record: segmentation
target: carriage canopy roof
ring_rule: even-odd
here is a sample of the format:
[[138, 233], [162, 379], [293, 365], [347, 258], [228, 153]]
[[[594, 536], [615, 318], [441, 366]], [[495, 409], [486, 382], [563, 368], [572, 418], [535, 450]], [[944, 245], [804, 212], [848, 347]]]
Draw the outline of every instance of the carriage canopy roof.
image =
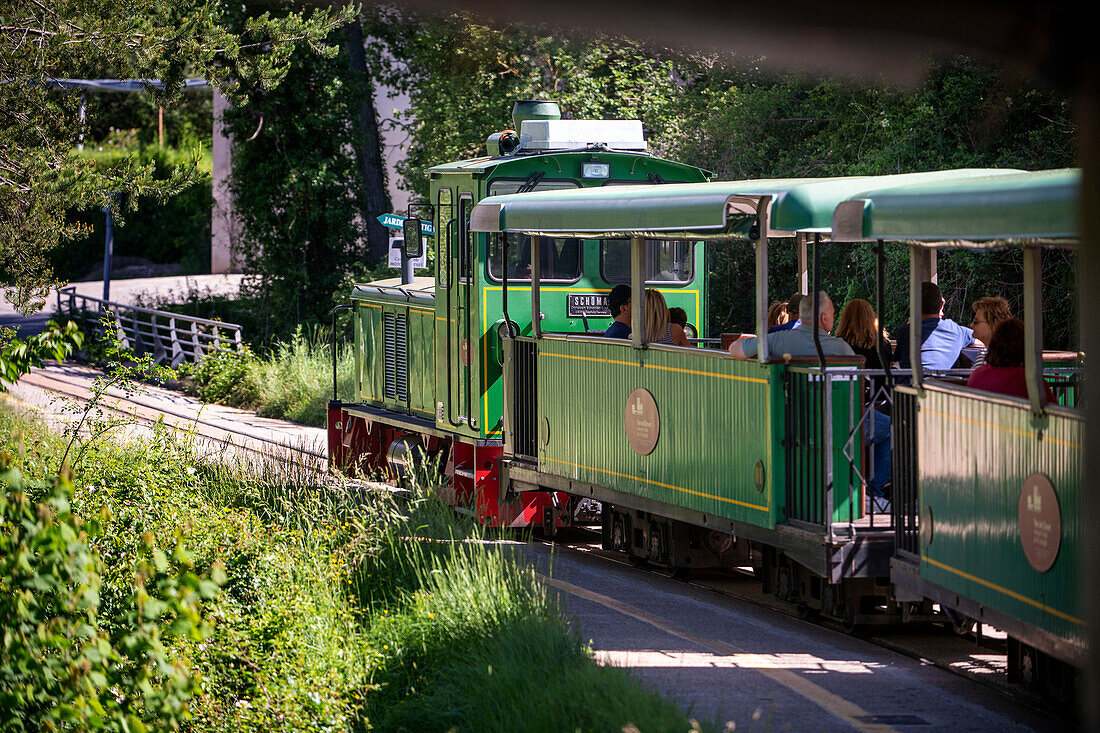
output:
[[773, 179], [682, 184], [623, 186], [542, 191], [485, 198], [473, 209], [471, 229], [486, 232], [517, 232], [555, 236], [598, 237], [630, 237], [699, 239], [747, 236], [756, 219], [761, 200], [768, 196], [770, 203], [768, 236], [789, 236], [797, 232], [820, 233], [830, 236], [835, 206], [855, 195], [885, 188], [1015, 174], [1020, 172], [978, 168], [885, 176], [867, 176], [809, 179]]
[[988, 242], [1022, 239], [1075, 239], [1079, 234], [1080, 169], [1060, 169], [1054, 170], [925, 182], [866, 191], [853, 196], [836, 207], [833, 226], [835, 239], [850, 241], [873, 239], [920, 241], [978, 247]]

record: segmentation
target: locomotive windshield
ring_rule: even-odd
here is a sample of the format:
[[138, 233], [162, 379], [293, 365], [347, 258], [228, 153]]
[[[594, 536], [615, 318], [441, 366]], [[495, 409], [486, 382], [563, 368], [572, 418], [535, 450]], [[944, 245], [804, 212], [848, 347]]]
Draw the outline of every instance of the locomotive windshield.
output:
[[[581, 272], [581, 251], [580, 240], [573, 238], [561, 238], [539, 237], [541, 267], [540, 280], [573, 282], [579, 279]], [[491, 238], [489, 253], [489, 271], [492, 278], [498, 281], [502, 278], [503, 236], [507, 236], [508, 250], [507, 272], [509, 280], [531, 281], [531, 236], [513, 233]]]
[[[645, 275], [647, 284], [683, 284], [693, 281], [694, 271], [693, 243], [681, 241], [657, 240], [648, 239], [646, 243], [645, 266]], [[606, 239], [601, 242], [601, 270], [604, 280], [610, 283], [629, 283], [631, 279], [630, 256], [630, 241], [626, 239]]]

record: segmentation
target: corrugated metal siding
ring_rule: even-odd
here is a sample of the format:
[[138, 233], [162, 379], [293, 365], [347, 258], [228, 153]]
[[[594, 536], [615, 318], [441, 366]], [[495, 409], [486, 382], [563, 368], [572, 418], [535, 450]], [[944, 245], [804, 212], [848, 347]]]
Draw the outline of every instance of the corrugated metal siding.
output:
[[[1083, 646], [1085, 634], [1077, 593], [1082, 527], [1080, 500], [1084, 420], [1079, 416], [1050, 415], [1035, 423], [1026, 404], [1008, 406], [978, 397], [931, 388], [925, 391], [918, 414], [921, 516], [931, 509], [933, 536], [930, 544], [921, 532], [921, 575], [942, 586]], [[1019, 497], [1026, 477], [1038, 471], [1050, 478], [1058, 498], [1062, 525], [1061, 544], [1055, 564], [1045, 573], [1036, 572], [1028, 562], [1021, 543], [1018, 522]]]
[[[769, 401], [769, 373], [778, 367], [765, 367], [699, 352], [648, 350], [639, 353], [625, 342], [589, 343], [543, 339], [539, 344], [538, 364], [540, 432], [539, 465], [545, 472], [595, 483], [722, 517], [773, 528], [778, 514], [771, 447], [775, 440]], [[623, 424], [627, 398], [637, 387], [645, 387], [653, 396], [661, 416], [658, 446], [648, 456], [640, 456], [630, 447]], [[758, 459], [767, 468], [764, 491], [757, 491], [753, 472]]]
[[435, 347], [435, 310], [409, 308], [409, 348], [408, 367], [409, 373], [410, 407], [412, 411], [434, 419], [435, 409], [434, 353]]
[[387, 309], [383, 311], [382, 318], [383, 384], [383, 395], [388, 402], [408, 402], [408, 320], [407, 309], [403, 312], [394, 312]]

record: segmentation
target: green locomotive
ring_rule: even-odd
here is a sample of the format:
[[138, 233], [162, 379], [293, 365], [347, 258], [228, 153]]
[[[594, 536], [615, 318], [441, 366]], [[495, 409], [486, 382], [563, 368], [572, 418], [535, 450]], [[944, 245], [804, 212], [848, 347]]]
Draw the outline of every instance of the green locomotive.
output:
[[[430, 202], [413, 212], [415, 218], [430, 218], [435, 230], [435, 274], [403, 284], [397, 279], [356, 285], [351, 294], [354, 322], [357, 388], [354, 402], [329, 405], [330, 460], [336, 465], [399, 470], [413, 452], [447, 455], [446, 476], [455, 493], [453, 501], [473, 507], [482, 523], [523, 527], [534, 522], [568, 522], [567, 512], [557, 511], [555, 521], [541, 507], [555, 505], [557, 498], [542, 492], [503, 501], [497, 491], [497, 468], [503, 442], [503, 330], [506, 314], [517, 333], [532, 333], [530, 271], [534, 266], [544, 283], [536, 327], [546, 331], [580, 333], [605, 329], [610, 318], [605, 299], [613, 286], [630, 280], [630, 242], [623, 238], [573, 238], [517, 236], [490, 246], [489, 237], [470, 230], [472, 207], [489, 197], [519, 192], [706, 181], [710, 175], [704, 170], [649, 155], [639, 121], [603, 120], [563, 120], [556, 102], [521, 101], [513, 109], [514, 129], [489, 136], [487, 156], [430, 168]], [[700, 336], [707, 320], [703, 250], [686, 242], [652, 241], [647, 248], [648, 282], [662, 291], [669, 306], [683, 307]]]

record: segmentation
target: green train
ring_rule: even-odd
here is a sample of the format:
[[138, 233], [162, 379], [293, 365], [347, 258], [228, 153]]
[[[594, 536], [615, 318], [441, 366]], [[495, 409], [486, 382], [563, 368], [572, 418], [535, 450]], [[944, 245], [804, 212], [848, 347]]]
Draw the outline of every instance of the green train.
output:
[[[533, 526], [550, 535], [599, 501], [604, 546], [680, 575], [701, 567], [752, 567], [768, 591], [810, 613], [835, 618], [852, 627], [910, 621], [947, 622], [963, 630], [978, 620], [1009, 631], [1012, 676], [1065, 697], [1088, 646], [1075, 584], [1080, 562], [1081, 391], [1074, 362], [1047, 363], [1039, 330], [1041, 247], [1075, 247], [1079, 173], [966, 170], [875, 177], [715, 182], [702, 170], [654, 159], [622, 142], [595, 145], [554, 135], [546, 119], [517, 119], [518, 135], [500, 133], [492, 157], [432, 169], [432, 218], [437, 234], [435, 275], [404, 286], [391, 281], [357, 286], [353, 294], [359, 391], [355, 403], [332, 402], [329, 415], [330, 459], [337, 465], [402, 470], [414, 454], [436, 455], [446, 462], [447, 499], [492, 526]], [[957, 385], [959, 374], [863, 369], [862, 358], [759, 353], [753, 361], [735, 360], [706, 333], [705, 253], [734, 240], [750, 240], [756, 255], [756, 334], [767, 330], [769, 248], [793, 247], [799, 260], [797, 290], [817, 292], [820, 248], [873, 240], [878, 257], [876, 310], [883, 313], [885, 249], [910, 247], [912, 318], [919, 318], [920, 283], [936, 276], [936, 247], [1024, 246], [1029, 400], [991, 395]], [[893, 504], [885, 514], [868, 505], [867, 383], [880, 379], [892, 404]], [[661, 289], [669, 305], [686, 308], [702, 337], [690, 348], [645, 342], [645, 288]], [[617, 282], [630, 282], [633, 328], [631, 340], [603, 338], [602, 296]], [[1045, 401], [1042, 380], [1059, 383], [1059, 405]], [[585, 177], [588, 163], [600, 163], [600, 178]], [[919, 331], [909, 349], [920, 353]]]
[[[330, 455], [337, 466], [401, 467], [414, 450], [447, 454], [446, 474], [455, 492], [454, 502], [470, 505], [485, 524], [520, 527], [543, 523], [556, 510], [559, 526], [568, 514], [553, 495], [537, 491], [517, 502], [499, 495], [497, 469], [503, 445], [503, 335], [506, 313], [516, 333], [530, 334], [533, 328], [578, 334], [606, 328], [611, 318], [605, 301], [613, 286], [630, 280], [630, 244], [628, 238], [567, 238], [520, 235], [497, 241], [470, 229], [471, 211], [482, 199], [520, 192], [581, 189], [707, 181], [708, 171], [649, 155], [640, 121], [563, 120], [557, 102], [521, 100], [513, 109], [514, 129], [489, 135], [486, 156], [430, 168], [430, 201], [412, 213], [432, 221], [436, 234], [434, 275], [403, 284], [397, 279], [357, 285], [350, 295], [354, 318], [357, 388], [354, 402], [330, 406]], [[652, 240], [645, 254], [650, 281], [663, 292], [669, 307], [683, 307], [701, 337], [707, 321], [704, 252], [685, 243]], [[533, 265], [543, 283], [537, 319], [531, 319], [530, 274]]]

